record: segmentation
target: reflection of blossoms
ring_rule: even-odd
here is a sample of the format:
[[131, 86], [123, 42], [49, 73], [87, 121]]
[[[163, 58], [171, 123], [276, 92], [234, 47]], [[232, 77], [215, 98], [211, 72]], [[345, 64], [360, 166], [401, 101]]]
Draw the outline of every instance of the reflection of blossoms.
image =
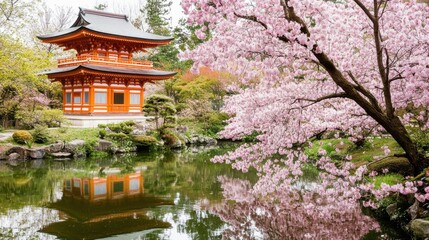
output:
[[223, 204], [216, 206], [212, 211], [232, 226], [224, 232], [224, 238], [231, 239], [253, 239], [262, 234], [261, 238], [274, 239], [360, 239], [367, 233], [378, 228], [378, 224], [370, 218], [362, 214], [360, 207], [355, 203], [342, 198], [334, 199], [329, 197], [329, 194], [324, 196], [318, 196], [317, 191], [311, 194], [305, 193], [295, 190], [284, 188], [280, 188], [276, 191], [264, 196], [258, 194], [258, 189], [252, 188], [248, 181], [220, 177], [226, 200]]

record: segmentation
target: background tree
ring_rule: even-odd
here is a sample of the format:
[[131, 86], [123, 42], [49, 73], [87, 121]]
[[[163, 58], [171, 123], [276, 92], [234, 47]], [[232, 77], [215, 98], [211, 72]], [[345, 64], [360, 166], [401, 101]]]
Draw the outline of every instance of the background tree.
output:
[[[163, 124], [168, 123], [174, 123], [175, 121], [175, 116], [176, 110], [172, 99], [165, 95], [153, 94], [145, 100], [145, 103], [143, 107], [143, 112], [147, 114], [149, 116], [153, 116], [155, 119], [156, 129], [159, 129]], [[160, 120], [162, 120], [162, 123], [160, 123]]]
[[17, 113], [25, 109], [32, 112], [36, 109], [36, 106], [42, 106], [47, 107], [50, 101], [47, 97], [53, 91], [50, 81], [44, 76], [38, 75], [38, 72], [50, 66], [48, 56], [42, 52], [38, 52], [33, 49], [25, 47], [15, 40], [6, 36], [0, 35], [0, 59], [0, 117], [3, 121], [4, 126], [8, 125], [12, 121], [16, 120]]

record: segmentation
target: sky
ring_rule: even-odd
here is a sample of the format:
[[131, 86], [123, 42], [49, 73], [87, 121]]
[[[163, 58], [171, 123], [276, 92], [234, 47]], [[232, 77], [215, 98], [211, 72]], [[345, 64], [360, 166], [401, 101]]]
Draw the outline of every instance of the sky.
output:
[[[136, 15], [138, 12], [140, 7], [145, 5], [145, 0], [44, 0], [48, 6], [53, 8], [57, 6], [64, 7], [71, 7], [76, 9], [76, 15], [78, 11], [78, 7], [88, 8], [92, 9], [96, 6], [100, 4], [108, 4], [106, 11], [126, 14], [129, 15]], [[172, 26], [176, 25], [180, 19], [184, 17], [182, 9], [180, 5], [181, 0], [172, 0], [173, 4], [171, 8], [172, 22]]]

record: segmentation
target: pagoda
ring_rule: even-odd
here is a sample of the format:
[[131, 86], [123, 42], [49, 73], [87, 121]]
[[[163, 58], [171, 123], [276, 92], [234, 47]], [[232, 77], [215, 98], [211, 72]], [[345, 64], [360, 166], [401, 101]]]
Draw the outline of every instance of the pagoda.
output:
[[67, 50], [74, 49], [77, 53], [75, 57], [58, 60], [58, 68], [48, 70], [44, 72], [52, 82], [61, 82], [63, 91], [63, 110], [65, 114], [83, 115], [122, 114], [133, 114], [141, 113], [144, 100], [144, 86], [147, 82], [152, 83], [159, 80], [165, 80], [176, 74], [175, 72], [162, 71], [154, 69], [151, 61], [133, 61], [133, 53], [139, 51], [145, 52], [147, 49], [169, 44], [174, 38], [147, 33], [137, 29], [130, 22], [126, 15], [105, 12], [80, 8], [77, 19], [69, 29], [51, 34], [38, 36], [43, 42], [57, 45]]

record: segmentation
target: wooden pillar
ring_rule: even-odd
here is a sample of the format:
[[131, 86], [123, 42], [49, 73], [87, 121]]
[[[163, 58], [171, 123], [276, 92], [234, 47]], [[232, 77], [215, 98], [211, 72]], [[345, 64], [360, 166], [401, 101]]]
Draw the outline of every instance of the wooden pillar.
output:
[[94, 86], [95, 77], [92, 77], [92, 79], [90, 79], [89, 96], [89, 111], [91, 115], [94, 111], [94, 105], [95, 103], [94, 104], [95, 99], [94, 101], [95, 96], [93, 95], [95, 95]]
[[145, 89], [144, 86], [145, 82], [143, 80], [142, 85], [140, 97], [141, 111], [144, 105], [144, 93]]

